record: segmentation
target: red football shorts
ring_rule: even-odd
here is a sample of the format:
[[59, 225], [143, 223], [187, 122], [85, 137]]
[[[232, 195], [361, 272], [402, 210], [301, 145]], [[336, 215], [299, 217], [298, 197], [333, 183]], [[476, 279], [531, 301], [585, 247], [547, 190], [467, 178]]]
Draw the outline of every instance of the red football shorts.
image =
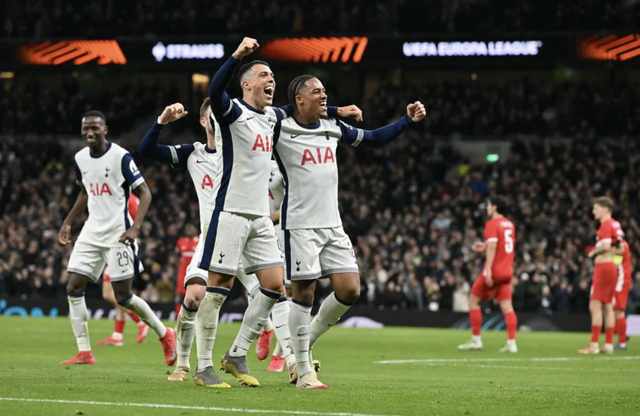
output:
[[492, 287], [487, 286], [484, 274], [483, 272], [475, 281], [471, 289], [471, 294], [481, 299], [491, 300], [494, 299], [499, 301], [512, 299], [512, 277], [502, 278], [494, 278]]
[[596, 300], [608, 304], [613, 302], [616, 286], [618, 279], [618, 267], [613, 263], [597, 263], [595, 265], [590, 298], [592, 300]]
[[626, 311], [627, 307], [629, 294], [632, 286], [630, 282], [625, 282], [619, 291], [616, 290], [614, 293], [614, 310]]
[[107, 270], [105, 270], [103, 274], [103, 282], [106, 282], [104, 283], [110, 282], [110, 276]]

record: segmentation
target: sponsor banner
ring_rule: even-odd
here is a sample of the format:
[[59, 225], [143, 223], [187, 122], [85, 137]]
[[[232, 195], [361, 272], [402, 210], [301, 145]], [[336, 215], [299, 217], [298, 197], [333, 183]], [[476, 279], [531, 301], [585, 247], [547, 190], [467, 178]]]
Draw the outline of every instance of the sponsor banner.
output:
[[620, 61], [625, 61], [636, 58], [640, 55], [640, 34], [633, 34], [622, 36], [612, 34], [607, 36], [595, 35], [580, 40], [579, 47], [579, 54], [581, 58], [589, 60]]
[[[550, 65], [562, 62], [615, 61], [640, 62], [640, 34], [612, 34], [579, 37], [558, 35], [483, 38], [418, 36], [404, 37], [355, 36], [347, 37], [293, 37], [260, 39], [261, 47], [253, 56], [274, 63], [298, 65], [303, 63], [323, 65], [348, 64], [362, 66], [412, 66], [456, 67], [463, 62], [489, 66]], [[214, 70], [235, 50], [240, 39], [208, 37], [188, 38], [171, 37], [155, 39], [57, 40], [23, 43], [0, 41], [0, 71], [22, 66], [55, 67], [97, 66], [207, 70]]]
[[[454, 65], [459, 62], [473, 61], [480, 64], [521, 63], [529, 65], [533, 62], [550, 63], [568, 59], [575, 59], [577, 55], [575, 38], [563, 36], [538, 36], [511, 38], [475, 39], [471, 37], [459, 38], [415, 37], [377, 37], [352, 36], [348, 37], [293, 37], [260, 39], [261, 47], [253, 56], [274, 63], [298, 65], [302, 63], [325, 65], [392, 66], [435, 65]], [[0, 61], [0, 69], [10, 69], [21, 66], [56, 67], [92, 67], [96, 66], [206, 70], [214, 70], [235, 50], [240, 39], [208, 37], [189, 38], [170, 37], [151, 40], [146, 39], [70, 40], [52, 40], [24, 43], [0, 42], [0, 56], [10, 58]]]
[[[387, 326], [449, 328], [469, 330], [468, 314], [448, 311], [382, 310], [356, 307], [352, 309], [341, 319], [339, 326], [365, 328], [380, 328]], [[549, 316], [531, 313], [518, 313], [519, 331], [557, 331], [590, 332], [590, 315], [559, 315]], [[68, 312], [68, 303], [62, 299], [49, 299], [27, 300], [11, 298], [0, 300], [0, 316], [38, 317], [40, 318], [66, 316]], [[88, 312], [91, 319], [115, 318], [115, 309], [102, 299], [87, 299]], [[245, 307], [234, 305], [224, 305], [221, 311], [220, 322], [224, 323], [239, 322], [243, 319]], [[504, 330], [505, 324], [502, 314], [498, 312], [485, 315], [483, 319], [483, 330]], [[150, 304], [151, 307], [160, 319], [175, 320], [174, 304]], [[628, 335], [640, 335], [640, 315], [630, 315], [628, 319]]]

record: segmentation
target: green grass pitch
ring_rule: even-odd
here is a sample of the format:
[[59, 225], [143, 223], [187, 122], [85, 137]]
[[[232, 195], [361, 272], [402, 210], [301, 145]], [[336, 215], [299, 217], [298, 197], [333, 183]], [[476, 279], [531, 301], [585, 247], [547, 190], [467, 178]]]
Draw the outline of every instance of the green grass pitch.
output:
[[[167, 382], [169, 368], [165, 366], [160, 345], [151, 333], [143, 344], [135, 345], [135, 324], [127, 322], [124, 347], [95, 347], [95, 342], [107, 336], [112, 328], [112, 321], [90, 321], [90, 333], [98, 365], [70, 367], [59, 365], [59, 361], [70, 357], [77, 351], [70, 324], [66, 318], [0, 318], [0, 415], [85, 415], [90, 416], [113, 415], [316, 415], [320, 416], [391, 415], [397, 416], [474, 415], [640, 415], [640, 343], [632, 338], [629, 351], [607, 356], [579, 356], [574, 351], [588, 342], [588, 334], [558, 333], [519, 333], [519, 354], [505, 355], [496, 352], [505, 342], [505, 332], [486, 332], [483, 336], [485, 350], [478, 352], [458, 352], [455, 347], [469, 338], [469, 332], [412, 328], [354, 329], [335, 327], [323, 337], [314, 351], [314, 357], [322, 361], [320, 379], [330, 387], [325, 391], [302, 391], [287, 383], [287, 373], [266, 373], [267, 361], [259, 362], [251, 350], [248, 364], [263, 386], [255, 389], [241, 386], [228, 375], [222, 376], [233, 386], [223, 391], [196, 386], [191, 379], [183, 383]], [[215, 364], [231, 343], [238, 328], [238, 324], [221, 324], [213, 355]], [[192, 372], [197, 362], [192, 351]]]

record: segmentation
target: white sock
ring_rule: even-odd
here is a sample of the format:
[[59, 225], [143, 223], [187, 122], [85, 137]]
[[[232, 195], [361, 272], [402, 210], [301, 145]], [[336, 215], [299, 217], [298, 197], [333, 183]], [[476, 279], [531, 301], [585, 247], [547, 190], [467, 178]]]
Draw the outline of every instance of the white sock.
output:
[[120, 305], [136, 313], [140, 318], [143, 321], [154, 330], [159, 338], [163, 338], [166, 333], [166, 328], [157, 316], [153, 312], [149, 305], [142, 299], [136, 295], [132, 295], [125, 303]]
[[269, 332], [274, 330], [274, 325], [272, 320], [268, 318], [264, 325], [263, 329], [265, 332]]
[[78, 350], [80, 352], [90, 352], [91, 348], [88, 330], [88, 315], [84, 295], [80, 296], [68, 296], [69, 308], [69, 315], [73, 331], [76, 338]]
[[472, 335], [472, 341], [476, 343], [482, 343], [481, 336], [479, 335]]
[[289, 325], [291, 332], [291, 336], [290, 340], [294, 351], [295, 357], [298, 367], [298, 373], [299, 377], [307, 373], [312, 371], [311, 365], [309, 361], [310, 338], [311, 306], [301, 305], [294, 300], [291, 305], [289, 316]]
[[111, 337], [113, 340], [122, 341], [123, 339], [123, 333], [113, 332], [111, 336]]
[[144, 321], [142, 321], [142, 320], [138, 322], [137, 325], [138, 327], [146, 325]]
[[626, 348], [626, 343], [619, 343], [620, 347], [624, 348], [625, 346]]
[[332, 292], [322, 303], [318, 312], [311, 323], [310, 346], [312, 349], [319, 337], [326, 332], [337, 323], [340, 318], [349, 310], [352, 305], [346, 304], [337, 299], [335, 292]]
[[259, 333], [264, 326], [270, 314], [273, 307], [282, 294], [280, 292], [276, 292], [261, 288], [249, 305], [245, 313], [240, 330], [237, 335], [232, 347], [229, 351], [230, 356], [235, 357], [246, 356], [248, 350], [252, 342], [258, 337]]
[[289, 328], [289, 319], [290, 307], [289, 303], [285, 298], [285, 300], [277, 302], [272, 311], [272, 316], [276, 338], [277, 337], [276, 350], [280, 349], [278, 354], [274, 351], [274, 355], [280, 356], [285, 359], [294, 353], [289, 348], [290, 333]]
[[177, 361], [176, 366], [190, 368], [189, 358], [195, 333], [195, 327], [197, 310], [189, 310], [182, 304], [181, 310], [178, 316], [176, 326], [177, 348]]
[[212, 352], [216, 336], [220, 310], [229, 293], [229, 289], [221, 287], [208, 287], [205, 296], [200, 304], [196, 317], [196, 348], [198, 360], [198, 369], [202, 370], [207, 367], [213, 367], [212, 356]]

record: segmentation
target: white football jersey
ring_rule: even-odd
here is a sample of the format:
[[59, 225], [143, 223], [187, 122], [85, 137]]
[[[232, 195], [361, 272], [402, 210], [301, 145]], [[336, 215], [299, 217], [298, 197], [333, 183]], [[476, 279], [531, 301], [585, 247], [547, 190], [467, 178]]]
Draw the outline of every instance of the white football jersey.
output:
[[268, 182], [271, 162], [274, 128], [277, 122], [283, 118], [284, 112], [268, 106], [263, 113], [252, 108], [241, 99], [234, 99], [220, 123], [212, 114], [211, 119], [215, 125], [216, 148], [221, 159], [216, 170], [213, 194], [209, 202], [209, 209], [250, 215], [269, 216]]
[[102, 247], [119, 247], [123, 245], [119, 241], [120, 236], [130, 227], [133, 222], [128, 210], [128, 200], [131, 190], [144, 183], [144, 179], [138, 169], [130, 153], [115, 143], [110, 142], [105, 153], [95, 156], [90, 154], [89, 147], [85, 147], [75, 155], [76, 180], [83, 185], [88, 195], [88, 207], [89, 215], [78, 238], [78, 242], [83, 242]]
[[281, 121], [281, 127], [274, 138], [276, 159], [283, 174], [285, 185], [285, 194], [282, 204], [280, 221], [284, 230], [338, 227], [342, 224], [338, 208], [338, 174], [336, 152], [338, 142], [342, 140], [355, 147], [363, 140], [364, 132], [335, 119], [322, 119], [314, 126], [302, 126], [293, 118], [288, 118]]
[[219, 159], [217, 151], [199, 142], [195, 142], [190, 145], [169, 146], [172, 156], [174, 167], [185, 167], [189, 172], [195, 188], [199, 205], [200, 227], [201, 233], [206, 220], [206, 207], [213, 194], [215, 179], [215, 175]]
[[272, 214], [280, 209], [284, 196], [284, 183], [283, 178], [278, 165], [276, 161], [272, 161], [270, 174], [269, 181], [269, 192], [270, 214]]

